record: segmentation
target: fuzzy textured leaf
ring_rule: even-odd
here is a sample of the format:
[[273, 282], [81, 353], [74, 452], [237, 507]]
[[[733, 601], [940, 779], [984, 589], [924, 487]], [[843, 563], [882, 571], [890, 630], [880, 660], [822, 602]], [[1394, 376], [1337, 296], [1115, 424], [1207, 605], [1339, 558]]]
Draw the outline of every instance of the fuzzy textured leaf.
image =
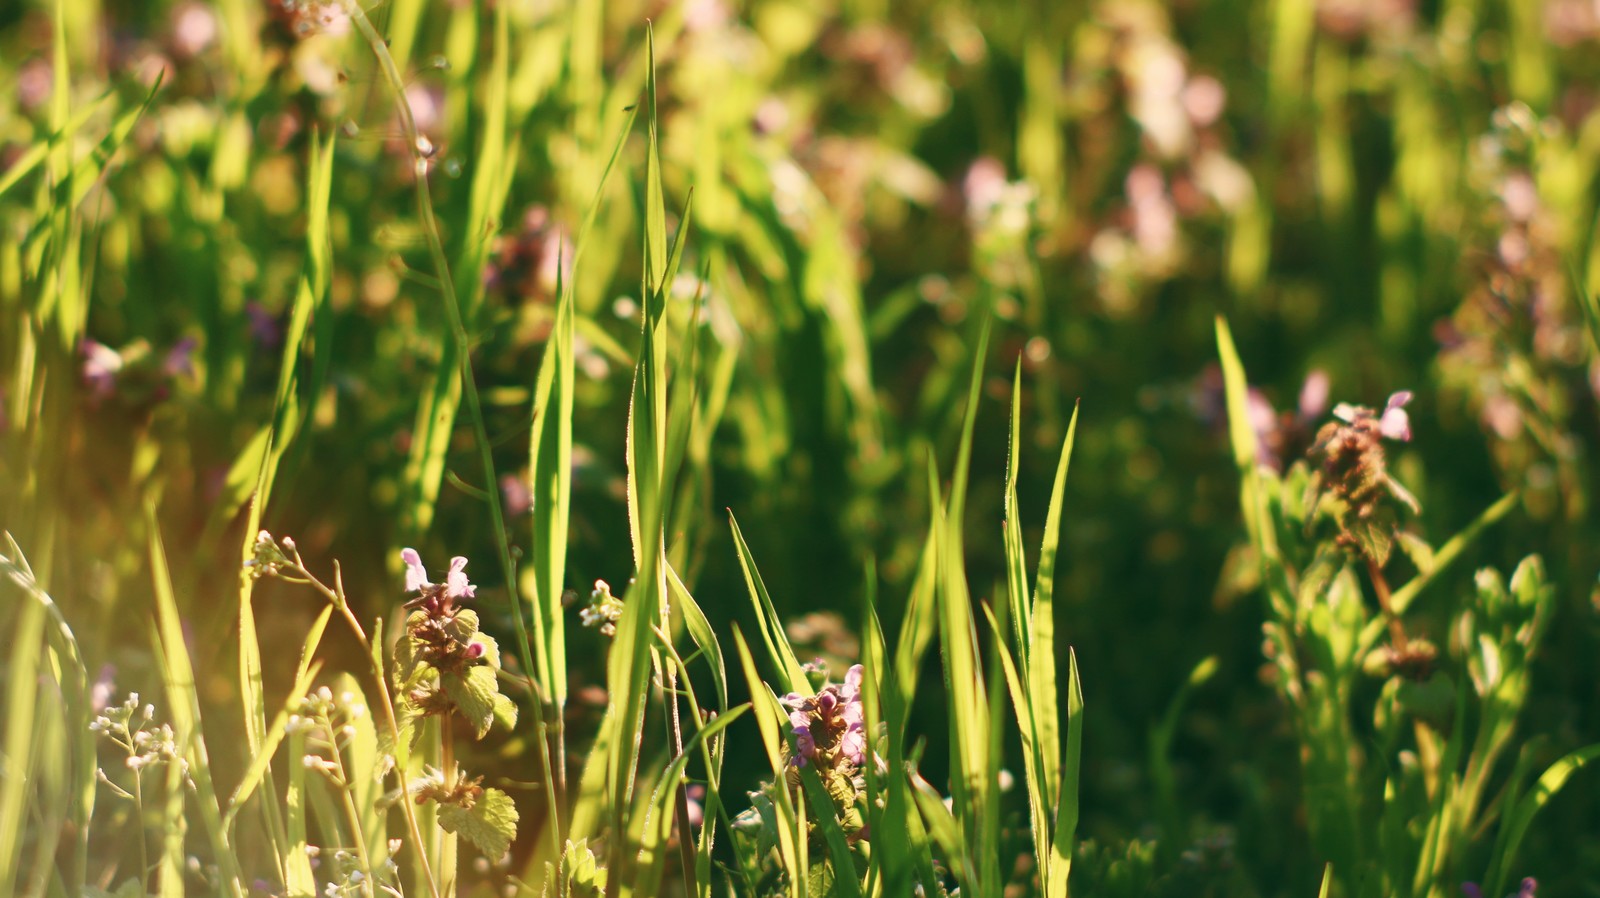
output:
[[488, 858], [496, 860], [505, 855], [516, 832], [519, 815], [511, 798], [505, 792], [490, 788], [468, 809], [454, 804], [439, 807], [438, 822], [443, 829], [464, 838], [475, 846]]
[[497, 699], [504, 698], [499, 695], [494, 668], [487, 665], [478, 665], [468, 669], [465, 674], [448, 672], [441, 674], [441, 685], [461, 713], [473, 724], [476, 737], [481, 739], [488, 731], [495, 718], [498, 707]]

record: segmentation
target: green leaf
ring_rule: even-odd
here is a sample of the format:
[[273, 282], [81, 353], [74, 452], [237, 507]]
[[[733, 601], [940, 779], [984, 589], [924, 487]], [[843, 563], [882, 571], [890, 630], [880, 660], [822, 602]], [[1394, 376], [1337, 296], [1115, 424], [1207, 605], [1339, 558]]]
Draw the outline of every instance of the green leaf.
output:
[[476, 612], [470, 609], [459, 609], [455, 614], [444, 626], [445, 632], [454, 639], [464, 642], [468, 641], [479, 632], [480, 620]]
[[496, 716], [497, 710], [503, 710], [495, 699], [500, 698], [495, 670], [487, 665], [478, 665], [468, 669], [464, 674], [445, 672], [440, 675], [441, 686], [455, 704], [458, 711], [474, 725], [476, 737], [480, 739], [487, 733]]
[[1380, 512], [1371, 518], [1360, 519], [1350, 522], [1349, 533], [1357, 540], [1364, 555], [1381, 568], [1387, 564], [1393, 545], [1393, 521], [1392, 516]]
[[444, 805], [439, 808], [438, 823], [444, 830], [464, 838], [475, 846], [489, 859], [496, 860], [505, 855], [516, 832], [519, 815], [511, 797], [499, 790], [490, 788], [469, 808], [453, 805]]

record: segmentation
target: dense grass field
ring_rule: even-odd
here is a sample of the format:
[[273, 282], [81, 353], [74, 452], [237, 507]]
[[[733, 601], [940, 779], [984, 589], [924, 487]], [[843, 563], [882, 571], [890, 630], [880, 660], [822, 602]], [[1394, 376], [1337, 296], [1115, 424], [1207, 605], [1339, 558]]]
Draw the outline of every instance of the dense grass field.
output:
[[1600, 896], [1600, 553], [1600, 215], [1600, 7], [1590, 0], [907, 0], [9, 0], [0, 6], [0, 565], [0, 896], [797, 896], [1470, 898]]

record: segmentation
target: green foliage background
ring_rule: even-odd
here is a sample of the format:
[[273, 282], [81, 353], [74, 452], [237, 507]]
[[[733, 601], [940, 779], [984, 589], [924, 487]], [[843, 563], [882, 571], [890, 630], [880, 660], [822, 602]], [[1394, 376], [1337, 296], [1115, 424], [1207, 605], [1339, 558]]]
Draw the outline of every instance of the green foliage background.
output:
[[[1112, 854], [1153, 838], [1168, 872], [1213, 849], [1228, 858], [1216, 880], [1263, 895], [1309, 894], [1323, 872], [1304, 831], [1295, 733], [1261, 673], [1263, 602], [1249, 574], [1213, 339], [1215, 316], [1226, 315], [1253, 383], [1277, 409], [1291, 409], [1309, 372], [1327, 372], [1334, 400], [1372, 405], [1409, 388], [1415, 437], [1390, 462], [1422, 502], [1415, 530], [1438, 543], [1510, 490], [1523, 500], [1419, 605], [1420, 628], [1442, 630], [1477, 565], [1509, 570], [1528, 552], [1541, 552], [1558, 600], [1522, 724], [1544, 762], [1600, 739], [1594, 453], [1600, 433], [1591, 295], [1600, 291], [1600, 13], [1570, 0], [1225, 0], [1171, 3], [791, 2], [583, 3], [385, 1], [372, 8], [433, 152], [427, 174], [496, 472], [527, 471], [539, 365], [557, 325], [557, 273], [574, 298], [573, 474], [564, 586], [582, 599], [597, 578], [621, 588], [632, 572], [624, 448], [638, 331], [648, 185], [644, 128], [626, 132], [646, 84], [645, 23], [654, 22], [667, 231], [692, 194], [692, 222], [666, 314], [704, 371], [667, 534], [667, 555], [721, 633], [755, 628], [724, 509], [733, 511], [782, 617], [834, 610], [855, 630], [870, 571], [891, 621], [911, 587], [932, 507], [927, 464], [950, 479], [974, 351], [986, 344], [965, 522], [974, 595], [1003, 596], [1007, 407], [1019, 401], [1023, 543], [1039, 545], [1057, 450], [1081, 401], [1057, 586], [1059, 641], [1075, 648], [1085, 696], [1081, 834]], [[120, 690], [154, 689], [149, 521], [158, 521], [208, 723], [236, 715], [238, 547], [264, 455], [278, 454], [261, 525], [293, 536], [306, 558], [339, 558], [357, 615], [397, 618], [400, 546], [471, 557], [486, 631], [512, 638], [489, 503], [508, 499], [484, 473], [403, 133], [372, 53], [308, 4], [22, 1], [0, 8], [0, 515], [73, 628], [92, 676], [104, 666]], [[1553, 895], [1600, 894], [1600, 808], [1581, 786], [1551, 801], [1518, 859]], [[282, 696], [316, 606], [275, 585], [254, 594], [268, 696]], [[595, 731], [606, 638], [581, 626], [567, 613], [570, 749]], [[912, 721], [930, 772], [949, 764], [937, 668], [927, 664]], [[1198, 663], [1216, 661], [1166, 735], [1171, 770], [1149, 760], [1158, 726]], [[536, 551], [536, 520], [513, 491], [505, 506], [517, 561]], [[250, 763], [246, 745], [211, 736], [214, 778], [231, 785]], [[525, 736], [474, 748], [524, 780]], [[726, 776], [752, 787], [760, 764], [733, 752]], [[185, 32], [199, 9], [217, 30], [204, 42]], [[1020, 797], [1006, 825], [1027, 825]]]

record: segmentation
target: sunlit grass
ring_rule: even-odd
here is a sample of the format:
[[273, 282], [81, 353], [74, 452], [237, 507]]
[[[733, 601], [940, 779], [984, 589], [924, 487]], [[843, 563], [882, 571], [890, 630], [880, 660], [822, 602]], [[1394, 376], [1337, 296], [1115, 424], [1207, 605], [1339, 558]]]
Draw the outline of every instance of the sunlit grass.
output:
[[1600, 879], [1585, 775], [1600, 733], [1585, 715], [1595, 681], [1593, 455], [1600, 284], [1600, 114], [1589, 95], [1600, 28], [1540, 4], [1156, 3], [1020, 8], [983, 4], [462, 3], [244, 0], [136, 5], [26, 0], [0, 27], [0, 512], [10, 640], [0, 685], [0, 893], [26, 895], [1048, 896], [1292, 895], [1498, 898], [1531, 874], [1549, 894], [1580, 894]]

